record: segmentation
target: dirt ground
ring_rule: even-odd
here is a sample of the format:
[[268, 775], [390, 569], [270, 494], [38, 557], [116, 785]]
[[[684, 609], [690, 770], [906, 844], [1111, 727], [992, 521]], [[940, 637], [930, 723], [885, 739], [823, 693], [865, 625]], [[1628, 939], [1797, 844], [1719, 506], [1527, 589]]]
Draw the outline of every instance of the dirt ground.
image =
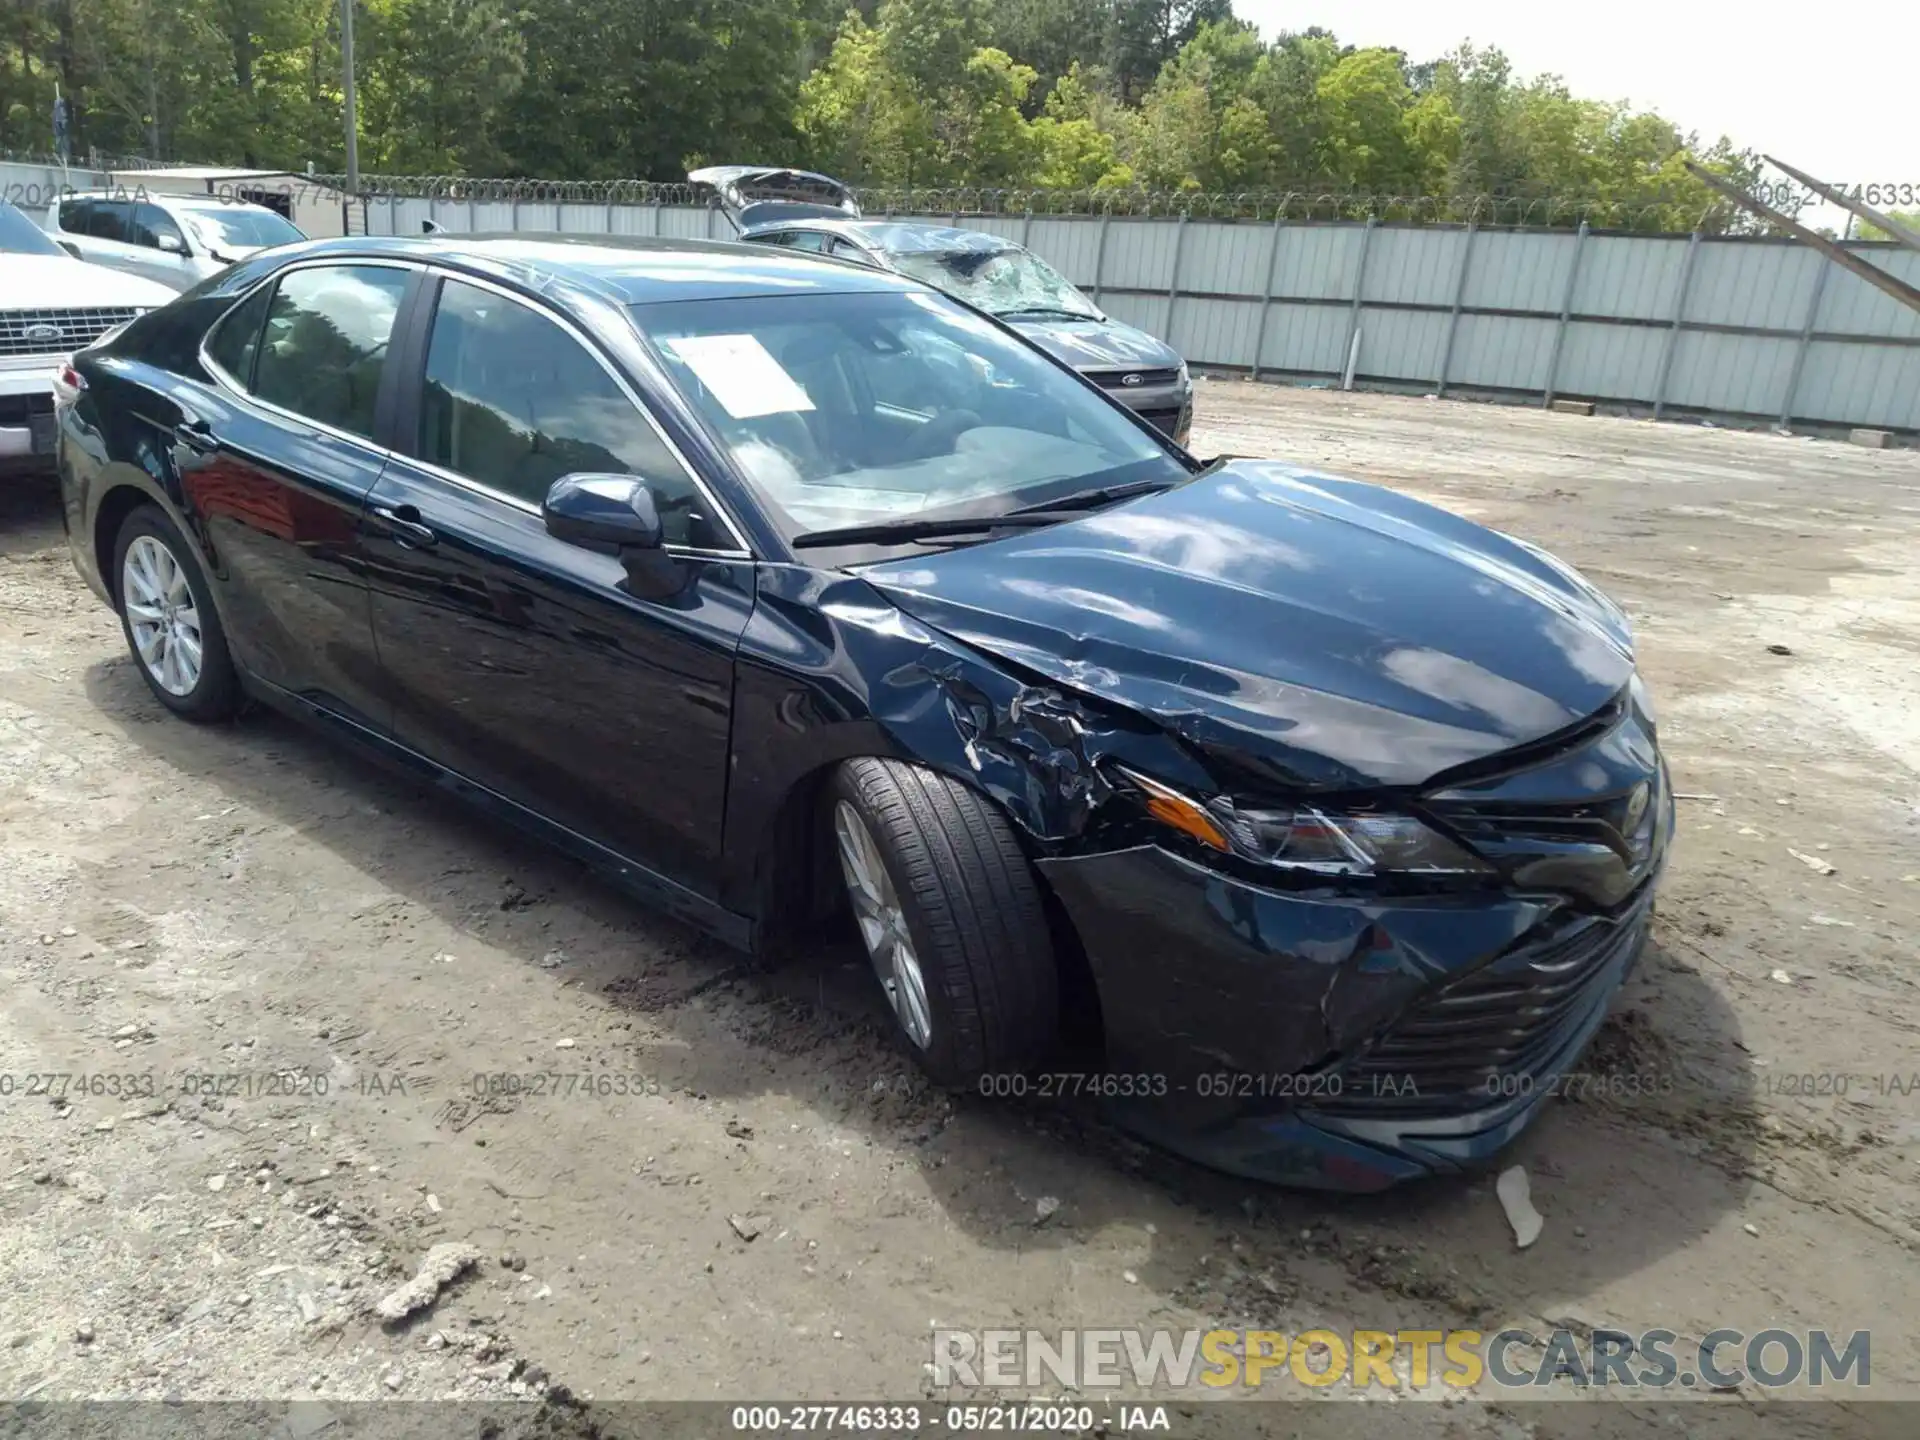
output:
[[[1196, 449], [1280, 456], [1398, 487], [1556, 549], [1632, 612], [1680, 793], [1681, 824], [1650, 950], [1585, 1068], [1659, 1078], [1648, 1094], [1587, 1093], [1555, 1103], [1518, 1146], [1546, 1231], [1518, 1251], [1487, 1179], [1432, 1184], [1366, 1200], [1287, 1193], [1222, 1179], [1142, 1149], [1081, 1114], [931, 1092], [891, 1047], [860, 959], [841, 947], [765, 976], [553, 855], [270, 715], [204, 730], [165, 717], [127, 661], [117, 626], [71, 570], [50, 482], [0, 485], [0, 1399], [501, 1397], [906, 1399], [926, 1394], [930, 1326], [1460, 1326], [1871, 1329], [1874, 1394], [1920, 1396], [1920, 1012], [1914, 974], [1920, 879], [1920, 453], [1465, 404], [1203, 382]], [[1601, 1405], [1498, 1401], [1395, 1406], [1409, 1433], [1462, 1436], [1840, 1434], [1878, 1424], [1879, 1407], [1792, 1406], [1749, 1386], [1708, 1406], [1680, 1394]], [[384, 1328], [369, 1310], [437, 1242], [472, 1243], [485, 1259], [413, 1326]], [[609, 1077], [570, 1095], [492, 1096], [474, 1078], [534, 1071]], [[1289, 1406], [1274, 1433], [1352, 1433], [1351, 1409]], [[27, 1074], [109, 1077], [104, 1093], [27, 1094]]]

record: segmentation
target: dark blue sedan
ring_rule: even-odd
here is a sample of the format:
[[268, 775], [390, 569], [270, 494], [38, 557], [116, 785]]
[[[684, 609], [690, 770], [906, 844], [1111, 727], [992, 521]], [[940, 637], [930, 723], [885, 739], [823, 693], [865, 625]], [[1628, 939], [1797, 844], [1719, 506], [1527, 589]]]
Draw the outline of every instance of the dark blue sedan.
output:
[[352, 238], [285, 249], [237, 265], [78, 355], [62, 379], [59, 449], [68, 535], [81, 574], [120, 615], [136, 666], [159, 703], [189, 721], [226, 720], [249, 698], [300, 716], [552, 840], [667, 909], [744, 949], [769, 956], [830, 925], [859, 933], [906, 1049], [942, 1085], [1101, 1096], [1125, 1124], [1216, 1165], [1285, 1182], [1364, 1188], [1480, 1162], [1513, 1137], [1580, 1054], [1642, 945], [1673, 808], [1622, 614], [1567, 566], [1531, 546], [1389, 491], [1272, 463], [1202, 463], [1001, 322], [905, 277], [746, 245]]

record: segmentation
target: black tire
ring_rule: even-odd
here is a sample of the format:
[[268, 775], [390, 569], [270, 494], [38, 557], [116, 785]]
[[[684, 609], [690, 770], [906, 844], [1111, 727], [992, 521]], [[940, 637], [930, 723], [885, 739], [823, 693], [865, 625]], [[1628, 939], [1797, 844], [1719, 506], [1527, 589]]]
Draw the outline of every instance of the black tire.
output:
[[[188, 720], [201, 723], [229, 720], [237, 711], [241, 701], [241, 689], [209, 587], [194, 551], [165, 512], [151, 504], [140, 506], [126, 516], [115, 539], [110, 584], [134, 666], [156, 698], [172, 712]], [[200, 673], [192, 688], [181, 694], [170, 692], [142, 657], [129, 613], [126, 576], [127, 553], [143, 536], [161, 545], [179, 568], [192, 598], [200, 644]]]
[[1005, 817], [979, 794], [932, 770], [895, 760], [861, 758], [842, 765], [829, 792], [828, 841], [839, 851], [838, 806], [845, 803], [864, 824], [885, 866], [919, 964], [931, 1021], [928, 1043], [920, 1044], [896, 1014], [894, 1029], [905, 1047], [935, 1083], [955, 1088], [975, 1086], [984, 1075], [1022, 1071], [1043, 1059], [1058, 1037], [1059, 975], [1038, 882]]

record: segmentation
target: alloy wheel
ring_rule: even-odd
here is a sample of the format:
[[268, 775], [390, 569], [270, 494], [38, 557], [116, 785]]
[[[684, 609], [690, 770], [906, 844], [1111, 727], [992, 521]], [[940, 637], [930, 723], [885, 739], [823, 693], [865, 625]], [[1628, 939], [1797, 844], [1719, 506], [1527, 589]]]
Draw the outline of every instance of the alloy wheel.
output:
[[890, 1005], [904, 1032], [917, 1048], [927, 1050], [932, 1038], [932, 1023], [925, 982], [903, 910], [886, 867], [867, 826], [852, 805], [842, 799], [835, 807], [835, 831], [842, 870], [864, 944]]
[[195, 690], [202, 672], [203, 640], [200, 619], [183, 565], [158, 537], [141, 533], [127, 548], [123, 565], [121, 596], [136, 655], [155, 683], [171, 695], [184, 698]]

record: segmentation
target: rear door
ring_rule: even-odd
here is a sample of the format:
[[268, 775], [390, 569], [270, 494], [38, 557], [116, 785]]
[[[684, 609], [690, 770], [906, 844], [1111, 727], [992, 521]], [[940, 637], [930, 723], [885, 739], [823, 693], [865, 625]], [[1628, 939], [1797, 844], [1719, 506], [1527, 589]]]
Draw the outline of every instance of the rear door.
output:
[[367, 495], [388, 460], [378, 438], [390, 424], [396, 378], [386, 363], [393, 331], [421, 272], [411, 267], [363, 259], [292, 267], [266, 282], [216, 326], [204, 347], [212, 384], [180, 379], [173, 397], [180, 415], [169, 440], [185, 503], [207, 539], [235, 657], [250, 674], [328, 713], [384, 733], [388, 718], [373, 643], [361, 525]]
[[113, 268], [138, 273], [139, 251], [131, 242], [134, 204], [131, 200], [116, 198], [96, 198], [90, 202], [85, 214], [86, 235], [82, 243], [82, 259]]
[[[492, 285], [448, 277], [415, 340], [397, 454], [371, 494], [373, 617], [380, 655], [392, 688], [396, 737], [477, 784], [703, 895], [714, 894], [728, 776], [734, 654], [754, 601], [754, 565], [734, 530], [641, 401], [587, 333], [556, 312]], [[668, 596], [637, 589], [620, 557], [557, 541], [545, 530], [539, 507], [552, 482], [571, 472], [641, 475], [655, 489], [681, 588]]]

